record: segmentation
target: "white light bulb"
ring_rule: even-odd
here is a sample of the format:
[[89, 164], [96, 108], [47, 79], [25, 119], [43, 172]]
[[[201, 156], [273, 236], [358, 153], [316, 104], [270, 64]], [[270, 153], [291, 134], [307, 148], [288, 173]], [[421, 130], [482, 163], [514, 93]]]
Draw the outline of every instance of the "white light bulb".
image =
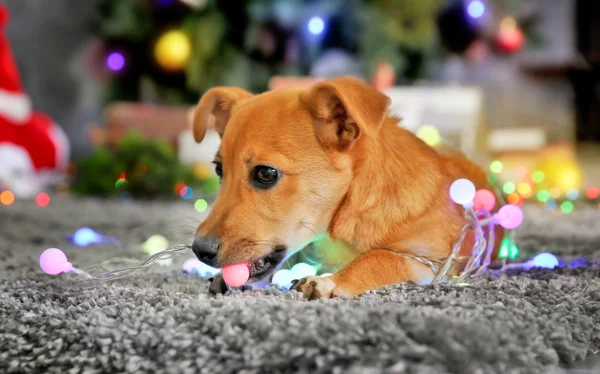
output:
[[476, 193], [476, 189], [474, 184], [470, 180], [462, 178], [464, 179], [459, 179], [453, 182], [450, 188], [450, 197], [455, 203], [460, 204], [464, 206], [471, 206]]
[[289, 288], [291, 285], [292, 280], [294, 279], [293, 274], [290, 270], [287, 269], [283, 269], [278, 271], [273, 275], [271, 283], [279, 286], [283, 288]]

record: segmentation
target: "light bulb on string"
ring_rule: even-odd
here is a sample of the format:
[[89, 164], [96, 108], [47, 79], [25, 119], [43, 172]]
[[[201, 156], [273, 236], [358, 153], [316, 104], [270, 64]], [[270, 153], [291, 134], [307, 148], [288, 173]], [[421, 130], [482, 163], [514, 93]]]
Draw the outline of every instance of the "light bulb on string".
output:
[[496, 203], [496, 198], [494, 194], [490, 191], [485, 189], [480, 189], [476, 191], [475, 196], [473, 200], [473, 208], [476, 212], [482, 209], [488, 212], [492, 211]]
[[41, 255], [39, 261], [40, 266], [44, 272], [50, 275], [57, 275], [64, 272], [65, 273], [69, 272], [73, 270], [73, 266], [68, 260], [64, 252], [57, 248], [47, 248]]
[[450, 196], [452, 200], [456, 203], [464, 206], [465, 207], [472, 207], [476, 192], [475, 186], [470, 180], [462, 178], [464, 179], [459, 179], [453, 182], [450, 188]]
[[292, 281], [297, 278], [294, 278], [294, 275], [291, 270], [287, 269], [283, 269], [278, 271], [274, 274], [272, 278], [271, 283], [278, 286], [282, 288], [288, 289], [291, 287]]

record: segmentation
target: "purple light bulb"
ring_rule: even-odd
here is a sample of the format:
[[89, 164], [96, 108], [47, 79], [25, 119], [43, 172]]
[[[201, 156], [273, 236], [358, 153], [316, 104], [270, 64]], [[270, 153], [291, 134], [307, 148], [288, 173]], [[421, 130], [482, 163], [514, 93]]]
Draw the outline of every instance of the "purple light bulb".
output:
[[109, 54], [106, 61], [107, 65], [111, 70], [116, 72], [120, 71], [124, 68], [125, 64], [125, 60], [124, 55], [118, 52], [114, 52]]

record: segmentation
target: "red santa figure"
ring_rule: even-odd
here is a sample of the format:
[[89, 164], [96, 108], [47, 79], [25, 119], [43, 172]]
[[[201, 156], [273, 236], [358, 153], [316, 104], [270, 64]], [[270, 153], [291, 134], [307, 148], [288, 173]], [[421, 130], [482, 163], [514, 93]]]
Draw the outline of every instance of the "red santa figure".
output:
[[46, 114], [32, 111], [30, 99], [24, 91], [16, 64], [4, 29], [8, 22], [9, 16], [8, 9], [0, 3], [0, 191], [4, 189], [12, 190], [17, 197], [29, 197], [43, 190], [48, 184], [56, 182], [63, 177], [68, 163], [69, 155], [68, 139], [59, 127]]

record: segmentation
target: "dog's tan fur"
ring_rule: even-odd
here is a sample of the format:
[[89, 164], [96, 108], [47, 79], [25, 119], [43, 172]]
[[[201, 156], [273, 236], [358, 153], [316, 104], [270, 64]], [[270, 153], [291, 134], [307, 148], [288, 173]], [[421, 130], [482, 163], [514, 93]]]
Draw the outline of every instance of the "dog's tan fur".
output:
[[[292, 250], [300, 249], [316, 238], [325, 236], [344, 241], [359, 254], [357, 258], [331, 277], [310, 277], [297, 283], [294, 288], [312, 299], [343, 295], [352, 296], [385, 285], [408, 281], [427, 282], [434, 278], [431, 269], [401, 252], [433, 259], [446, 259], [465, 222], [461, 208], [450, 201], [448, 194], [449, 186], [457, 178], [469, 178], [480, 188], [489, 188], [484, 171], [457, 152], [436, 151], [408, 131], [398, 126], [398, 119], [388, 116], [389, 97], [353, 77], [341, 77], [318, 83], [310, 88], [277, 90], [255, 96], [239, 88], [221, 87], [208, 91], [199, 102], [194, 119], [194, 137], [200, 143], [208, 127], [213, 126], [223, 139], [216, 159], [223, 164], [223, 176], [220, 194], [206, 220], [198, 228], [197, 235], [216, 235], [222, 239], [217, 258], [217, 266], [250, 261], [269, 254], [275, 244], [283, 244]], [[276, 166], [285, 175], [273, 189], [263, 190], [253, 188], [248, 177], [253, 167], [262, 164]], [[472, 245], [472, 238], [467, 239], [464, 252]]]

